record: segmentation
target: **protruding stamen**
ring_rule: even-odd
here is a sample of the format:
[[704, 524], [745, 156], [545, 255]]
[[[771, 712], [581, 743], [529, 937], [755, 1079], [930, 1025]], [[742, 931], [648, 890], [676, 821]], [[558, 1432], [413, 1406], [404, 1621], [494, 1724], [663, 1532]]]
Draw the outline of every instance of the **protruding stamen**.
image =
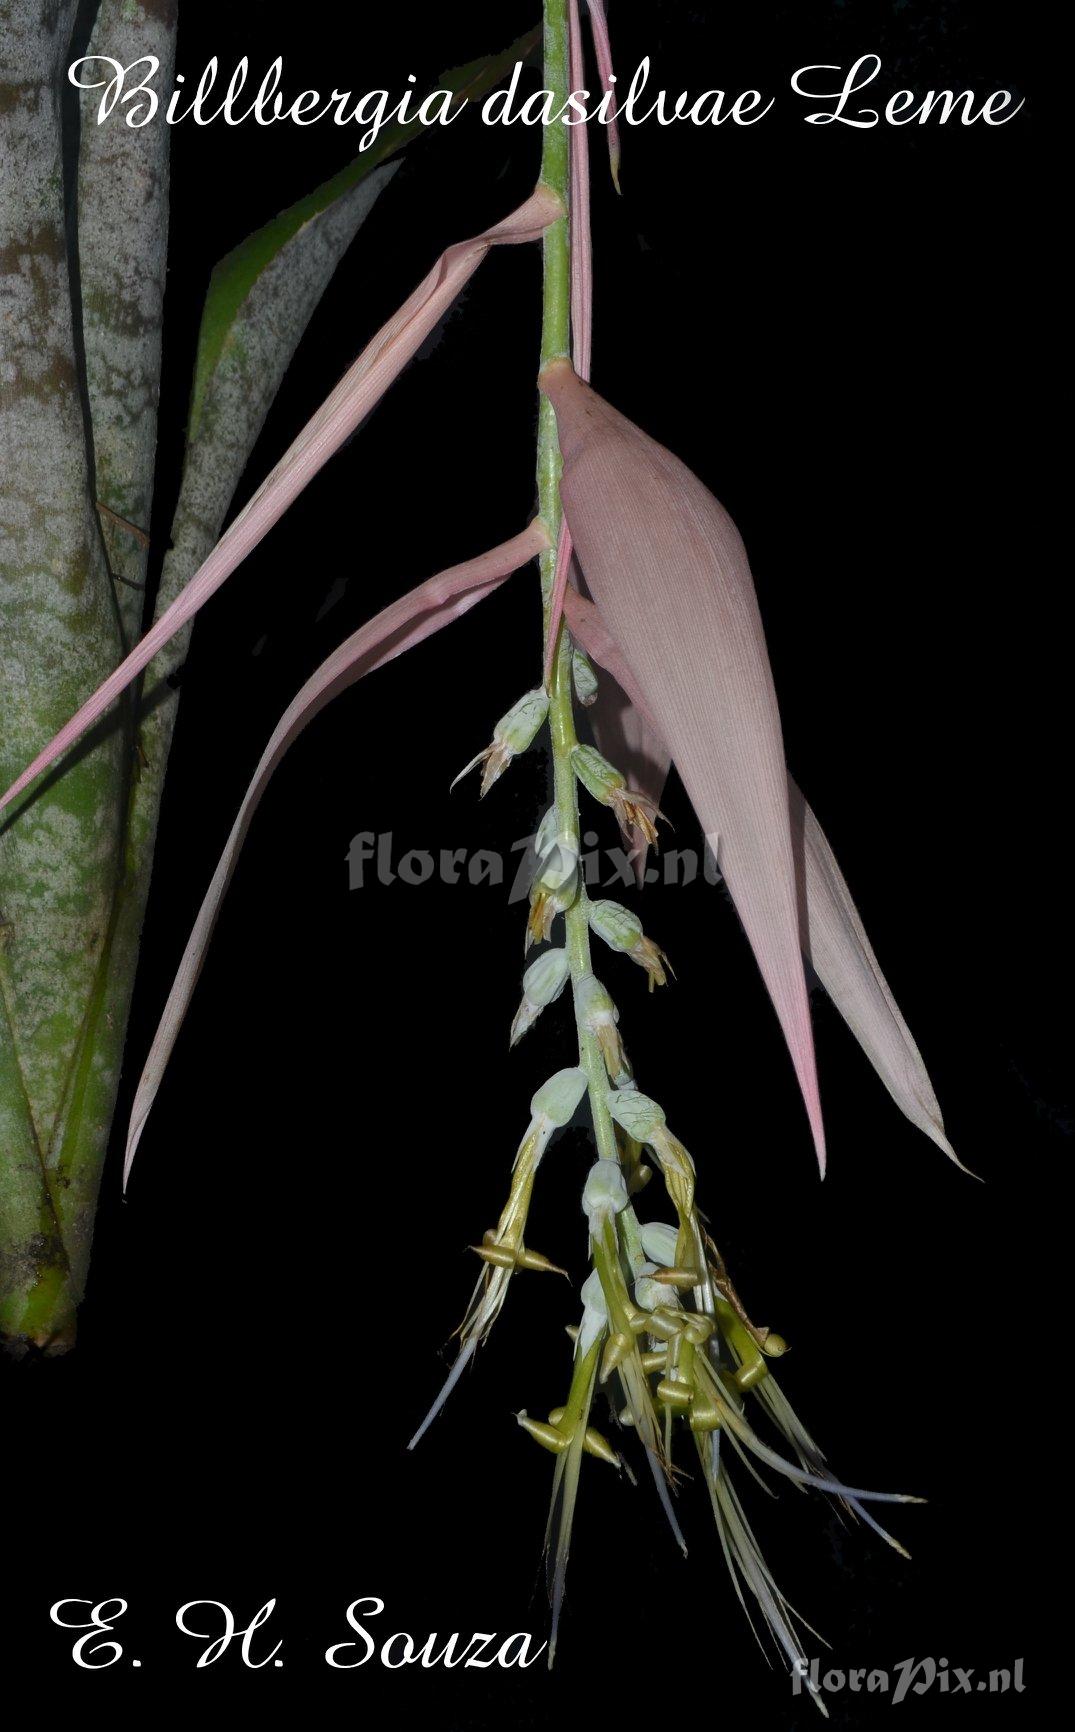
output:
[[657, 834], [654, 819], [662, 815], [654, 802], [648, 796], [627, 787], [625, 776], [592, 746], [578, 745], [572, 750], [572, 764], [578, 778], [598, 802], [612, 809], [625, 840], [631, 841], [633, 831], [637, 828], [649, 844], [657, 844]]
[[592, 973], [581, 977], [575, 984], [575, 1000], [576, 1014], [579, 1025], [597, 1039], [607, 1074], [613, 1083], [621, 1086], [630, 1080], [631, 1072], [617, 1029], [619, 1013], [606, 989]]
[[667, 984], [667, 973], [673, 973], [667, 956], [653, 940], [643, 937], [626, 953], [647, 972], [648, 986], [650, 991]]
[[646, 971], [650, 988], [666, 985], [666, 970], [673, 972], [665, 954], [655, 942], [645, 936], [640, 920], [631, 910], [612, 900], [600, 899], [591, 902], [588, 908], [588, 919], [591, 929], [612, 948], [628, 956]]
[[645, 839], [647, 845], [659, 847], [659, 838], [655, 820], [665, 816], [654, 802], [637, 790], [623, 789], [613, 791], [610, 803], [622, 835], [627, 842], [633, 841], [633, 832], [637, 829]]

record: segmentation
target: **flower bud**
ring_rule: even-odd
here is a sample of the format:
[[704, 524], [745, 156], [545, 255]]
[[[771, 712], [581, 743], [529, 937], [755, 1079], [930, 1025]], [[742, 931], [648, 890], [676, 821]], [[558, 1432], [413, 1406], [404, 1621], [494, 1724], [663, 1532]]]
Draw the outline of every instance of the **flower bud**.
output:
[[652, 1278], [655, 1272], [655, 1265], [650, 1261], [642, 1266], [633, 1288], [635, 1301], [641, 1309], [650, 1312], [667, 1303], [668, 1295], [666, 1287]]
[[658, 1104], [632, 1087], [613, 1090], [608, 1095], [608, 1105], [612, 1118], [637, 1142], [650, 1143], [665, 1125], [665, 1114]]
[[666, 985], [665, 965], [668, 960], [654, 941], [645, 937], [641, 923], [633, 912], [615, 901], [603, 899], [590, 904], [588, 912], [589, 923], [593, 931], [614, 949], [628, 955], [647, 972], [650, 988]]
[[569, 977], [569, 962], [564, 949], [552, 949], [543, 953], [528, 967], [523, 976], [523, 998], [512, 1024], [511, 1045], [515, 1044], [532, 1025], [542, 1010], [560, 995]]
[[494, 730], [494, 742], [506, 746], [514, 756], [530, 746], [547, 717], [549, 704], [548, 693], [542, 688], [535, 688], [527, 693], [500, 718]]
[[585, 1308], [594, 1312], [603, 1317], [607, 1317], [607, 1306], [600, 1280], [598, 1271], [593, 1269], [583, 1284], [580, 1295]]
[[591, 745], [575, 745], [571, 755], [573, 768], [577, 777], [596, 800], [605, 805], [612, 805], [614, 793], [626, 787], [626, 778]]
[[572, 671], [574, 691], [578, 702], [584, 707], [590, 707], [595, 701], [598, 694], [598, 679], [590, 659], [578, 646], [573, 646]]
[[629, 1079], [631, 1074], [617, 1029], [618, 1012], [610, 996], [596, 977], [591, 974], [580, 979], [575, 988], [576, 1014], [580, 1025], [594, 1035], [598, 1042], [609, 1078], [614, 1083], [619, 1084]]
[[556, 809], [552, 808], [545, 814], [536, 836], [534, 846], [537, 863], [536, 875], [530, 891], [531, 912], [529, 916], [526, 945], [547, 940], [556, 915], [572, 907], [578, 892], [579, 839], [577, 835], [562, 826]]
[[480, 763], [484, 765], [480, 792], [482, 798], [504, 772], [515, 756], [529, 747], [546, 718], [548, 711], [548, 694], [540, 687], [525, 694], [496, 724], [491, 745], [475, 756], [452, 782], [453, 786]]
[[535, 1120], [544, 1120], [556, 1127], [566, 1126], [573, 1116], [586, 1089], [586, 1074], [581, 1067], [562, 1069], [549, 1078], [535, 1094], [531, 1102], [531, 1112]]
[[555, 1000], [562, 990], [569, 976], [569, 962], [565, 949], [551, 949], [542, 954], [524, 973], [523, 984], [525, 996], [537, 1006], [543, 1008]]
[[601, 1285], [597, 1269], [591, 1272], [583, 1286], [581, 1292], [584, 1307], [580, 1326], [576, 1336], [576, 1356], [585, 1357], [607, 1328], [608, 1322], [607, 1304]]
[[556, 807], [552, 806], [545, 811], [539, 823], [534, 839], [534, 851], [539, 863], [549, 847], [555, 839], [559, 825], [559, 814]]
[[653, 800], [640, 792], [627, 788], [625, 777], [593, 747], [581, 745], [572, 750], [572, 764], [577, 777], [597, 801], [612, 808], [624, 838], [631, 841], [633, 830], [640, 831], [647, 844], [656, 844], [657, 836], [654, 819], [662, 815]]
[[674, 1267], [676, 1260], [678, 1233], [677, 1228], [662, 1222], [643, 1223], [640, 1228], [640, 1239], [644, 1253], [654, 1264], [664, 1267]]
[[546, 812], [538, 828], [534, 842], [536, 862], [535, 884], [540, 883], [551, 889], [556, 889], [571, 880], [577, 872], [580, 848], [578, 834], [563, 826], [558, 811], [553, 807]]
[[588, 910], [588, 920], [592, 931], [611, 947], [620, 952], [630, 953], [643, 935], [642, 923], [634, 912], [611, 899], [598, 899], [590, 903]]
[[617, 1162], [609, 1160], [599, 1160], [591, 1167], [583, 1190], [582, 1207], [589, 1220], [591, 1232], [595, 1233], [601, 1222], [618, 1213], [628, 1205], [628, 1195], [622, 1172]]

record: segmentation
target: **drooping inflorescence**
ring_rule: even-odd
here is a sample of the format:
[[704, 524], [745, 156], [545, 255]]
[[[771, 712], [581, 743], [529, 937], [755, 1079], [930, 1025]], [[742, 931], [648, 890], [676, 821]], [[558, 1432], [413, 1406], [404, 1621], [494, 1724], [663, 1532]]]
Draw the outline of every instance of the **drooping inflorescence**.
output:
[[[832, 1496], [887, 1540], [865, 1501], [915, 1501], [840, 1484], [772, 1376], [784, 1338], [750, 1321], [699, 1207], [697, 1166], [657, 1102], [641, 1091], [602, 964], [622, 955], [643, 970], [649, 991], [668, 985], [669, 960], [630, 907], [590, 896], [580, 862], [580, 800], [609, 811], [631, 847], [636, 870], [658, 838], [660, 788], [673, 762], [714, 853], [787, 1039], [823, 1171], [825, 1144], [805, 976], [811, 964], [903, 1113], [954, 1160], [923, 1060], [880, 969], [827, 840], [787, 771], [778, 705], [746, 551], [734, 524], [699, 478], [590, 388], [591, 277], [585, 128], [575, 127], [569, 143], [547, 128], [541, 179], [532, 196], [505, 220], [445, 252], [424, 281], [375, 336], [161, 619], [0, 798], [0, 812], [74, 744], [209, 599], [398, 377], [493, 247], [542, 241], [546, 256], [536, 518], [517, 535], [411, 589], [341, 645], [299, 692], [269, 739], [202, 905], [135, 1095], [125, 1168], [134, 1157], [256, 806], [277, 764], [311, 717], [347, 686], [455, 620], [536, 557], [540, 561], [545, 620], [544, 677], [502, 716], [467, 770], [481, 766], [482, 797], [547, 730], [553, 795], [535, 838], [520, 999], [509, 1032], [515, 1047], [547, 1009], [571, 1006], [575, 1052], [533, 1095], [498, 1221], [470, 1248], [481, 1263], [448, 1377], [412, 1441], [416, 1445], [498, 1321], [517, 1273], [568, 1273], [526, 1241], [530, 1206], [552, 1138], [586, 1106], [596, 1156], [575, 1180], [585, 1226], [576, 1273], [586, 1266], [566, 1397], [541, 1420], [519, 1409], [518, 1424], [555, 1458], [547, 1544], [555, 1646], [584, 1457], [622, 1469], [641, 1451], [678, 1544], [683, 1542], [673, 1500], [687, 1459], [705, 1484], [721, 1546], [744, 1607], [748, 1596], [791, 1665], [804, 1661], [794, 1615], [763, 1562], [729, 1470], [768, 1470]], [[546, 0], [547, 83], [577, 86], [583, 74], [578, 0]], [[603, 7], [589, 0], [605, 92], [614, 84]], [[617, 701], [626, 751], [609, 745], [604, 698]], [[577, 738], [573, 697], [592, 719], [593, 744]], [[768, 1442], [753, 1420], [769, 1425], [787, 1454]], [[618, 177], [619, 139], [609, 130], [613, 170]], [[608, 1403], [609, 1419], [594, 1423], [597, 1400]], [[708, 1150], [701, 1182], [713, 1186]]]
[[[721, 1547], [741, 1599], [745, 1588], [789, 1663], [808, 1676], [794, 1613], [775, 1585], [760, 1552], [729, 1471], [731, 1455], [757, 1476], [759, 1465], [837, 1498], [901, 1551], [863, 1506], [863, 1500], [914, 1501], [847, 1488], [829, 1475], [822, 1455], [772, 1377], [771, 1364], [787, 1350], [783, 1337], [751, 1322], [696, 1204], [696, 1163], [669, 1128], [662, 1106], [639, 1090], [622, 1041], [619, 1011], [593, 968], [589, 937], [644, 966], [650, 987], [666, 983], [663, 954], [631, 910], [611, 900], [591, 899], [577, 866], [578, 790], [611, 807], [610, 788], [630, 796], [625, 776], [593, 749], [574, 744], [563, 756], [572, 774], [538, 830], [527, 942], [543, 946], [523, 974], [523, 995], [510, 1032], [513, 1046], [570, 983], [580, 1065], [559, 1074], [533, 1101], [531, 1125], [515, 1159], [509, 1202], [478, 1250], [487, 1265], [459, 1330], [461, 1346], [449, 1376], [413, 1442], [423, 1435], [499, 1314], [515, 1269], [556, 1267], [524, 1248], [523, 1231], [538, 1161], [554, 1128], [567, 1123], [587, 1093], [612, 1128], [611, 1154], [598, 1159], [585, 1176], [581, 1197], [590, 1272], [581, 1286], [582, 1316], [574, 1337], [572, 1372], [565, 1400], [540, 1420], [523, 1407], [515, 1417], [530, 1437], [556, 1458], [546, 1541], [553, 1617], [550, 1658], [555, 1651], [573, 1522], [586, 1455], [629, 1473], [627, 1442], [632, 1435], [646, 1458], [676, 1539], [684, 1543], [672, 1502], [682, 1476], [680, 1438], [706, 1486]], [[656, 1171], [675, 1220], [640, 1218], [637, 1199]], [[789, 1460], [754, 1430], [752, 1405], [796, 1459]], [[594, 1406], [599, 1397], [608, 1404], [609, 1423], [595, 1424]], [[564, 944], [549, 943], [560, 918], [566, 927]]]

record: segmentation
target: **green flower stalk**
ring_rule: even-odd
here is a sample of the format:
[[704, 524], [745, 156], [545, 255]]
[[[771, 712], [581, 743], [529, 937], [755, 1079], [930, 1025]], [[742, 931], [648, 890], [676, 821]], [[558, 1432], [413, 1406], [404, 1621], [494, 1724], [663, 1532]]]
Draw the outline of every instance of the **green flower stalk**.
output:
[[[579, 1066], [598, 1157], [587, 1178], [582, 1197], [593, 1269], [583, 1289], [584, 1306], [566, 1403], [541, 1422], [520, 1411], [518, 1423], [556, 1459], [546, 1543], [552, 1616], [550, 1665], [555, 1653], [584, 1455], [621, 1466], [620, 1452], [590, 1422], [596, 1394], [608, 1394], [615, 1423], [636, 1433], [648, 1458], [675, 1536], [683, 1543], [670, 1500], [676, 1435], [684, 1427], [708, 1492], [721, 1547], [739, 1593], [745, 1585], [791, 1666], [805, 1660], [793, 1613], [773, 1583], [728, 1473], [723, 1433], [736, 1453], [839, 1498], [885, 1538], [890, 1539], [862, 1506], [868, 1496], [832, 1481], [815, 1444], [770, 1376], [769, 1363], [785, 1351], [783, 1338], [751, 1324], [696, 1208], [696, 1170], [691, 1156], [669, 1129], [661, 1106], [637, 1090], [619, 1031], [619, 1012], [591, 966], [591, 933], [644, 968], [650, 988], [666, 983], [665, 958], [631, 910], [608, 900], [592, 901], [578, 871], [579, 788], [612, 811], [623, 835], [655, 843], [656, 800], [629, 789], [626, 776], [594, 747], [578, 742], [572, 696], [589, 705], [597, 695], [598, 679], [563, 626], [559, 605], [572, 547], [560, 500], [561, 457], [555, 417], [543, 392], [540, 402], [537, 469], [539, 513], [550, 543], [541, 560], [554, 801], [539, 830], [526, 944], [547, 942], [562, 918], [563, 945], [543, 952], [526, 972], [511, 1042], [571, 983]], [[569, 212], [545, 233], [542, 371], [589, 347], [589, 305], [571, 256], [580, 184], [563, 129], [547, 127], [541, 177]], [[487, 1234], [482, 1255], [500, 1258], [491, 1285], [479, 1285], [462, 1328], [464, 1347], [414, 1443], [439, 1410], [503, 1300], [521, 1245], [520, 1196], [529, 1199], [530, 1165], [517, 1159], [512, 1198], [495, 1233]], [[558, 104], [577, 81], [577, 8], [564, 0], [547, 0], [545, 11], [546, 84]], [[498, 723], [485, 763], [482, 791], [537, 734], [533, 693]], [[644, 1176], [643, 1148], [661, 1175], [677, 1224], [639, 1221], [632, 1199]], [[748, 1398], [755, 1400], [798, 1458], [791, 1463], [757, 1436], [747, 1413]]]

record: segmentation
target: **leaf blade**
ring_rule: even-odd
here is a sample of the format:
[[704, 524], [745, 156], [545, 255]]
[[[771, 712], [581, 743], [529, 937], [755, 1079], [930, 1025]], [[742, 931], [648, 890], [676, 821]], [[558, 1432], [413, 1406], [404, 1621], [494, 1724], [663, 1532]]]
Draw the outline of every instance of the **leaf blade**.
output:
[[819, 1165], [824, 1173], [825, 1146], [808, 1000], [799, 941], [797, 895], [779, 714], [749, 564], [735, 525], [700, 481], [683, 464], [591, 391], [564, 361], [547, 367], [542, 382], [557, 411], [564, 462], [561, 495], [582, 571], [606, 623], [629, 661], [658, 731], [669, 747], [722, 871], [784, 1032], [810, 1123]]
[[794, 847], [803, 864], [801, 873], [804, 951], [832, 1001], [901, 1111], [963, 1172], [977, 1178], [957, 1157], [946, 1135], [939, 1103], [918, 1047], [881, 969], [850, 891], [820, 824], [796, 783], [789, 776], [789, 797]]
[[[191, 437], [197, 437], [205, 393], [241, 307], [264, 271], [300, 229], [365, 180], [372, 172], [412, 141], [424, 135], [425, 127], [417, 121], [388, 127], [373, 146], [311, 192], [265, 223], [217, 263], [212, 273], [198, 338], [190, 416]], [[477, 99], [495, 86], [518, 60], [527, 61], [534, 53], [540, 33], [533, 29], [499, 53], [476, 60], [442, 73], [434, 88], [447, 90], [465, 103]]]
[[377, 403], [495, 244], [518, 244], [537, 239], [560, 213], [557, 198], [541, 185], [515, 212], [477, 237], [447, 248], [423, 282], [369, 343], [230, 526], [194, 576], [139, 643], [0, 797], [0, 812], [80, 738], [228, 578]]
[[[848, 887], [820, 825], [794, 780], [788, 775], [789, 806], [800, 903], [802, 952], [904, 1116], [925, 1134], [964, 1172], [977, 1176], [959, 1160], [948, 1139], [936, 1095], [918, 1047], [881, 970]], [[645, 710], [645, 700], [630, 668], [590, 600], [569, 589], [565, 611], [573, 636], [603, 670], [635, 719], [632, 727], [649, 741], [650, 765], [634, 756], [627, 740], [620, 763], [654, 800], [659, 800], [664, 783], [659, 760], [666, 751]]]
[[471, 608], [547, 546], [545, 533], [536, 521], [513, 540], [437, 575], [388, 606], [344, 642], [303, 686], [275, 728], [244, 797], [178, 969], [135, 1094], [124, 1160], [124, 1185], [203, 964], [216, 921], [252, 818], [274, 771], [294, 740], [323, 707], [358, 679], [388, 663]]

